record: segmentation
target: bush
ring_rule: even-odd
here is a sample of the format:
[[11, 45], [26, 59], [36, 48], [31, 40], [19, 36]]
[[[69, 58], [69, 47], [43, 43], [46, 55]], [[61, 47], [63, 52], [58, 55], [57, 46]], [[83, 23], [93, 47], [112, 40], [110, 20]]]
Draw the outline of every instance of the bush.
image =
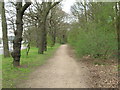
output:
[[109, 58], [110, 56], [114, 56], [112, 55], [116, 52], [117, 48], [117, 41], [116, 36], [117, 38], [115, 31], [115, 29], [113, 28], [110, 29], [106, 27], [103, 27], [99, 25], [92, 23], [93, 24], [88, 24], [86, 29], [78, 28], [72, 28], [71, 32], [70, 30], [68, 36], [69, 36], [68, 39], [69, 44], [75, 48], [77, 55], [79, 55], [81, 57], [86, 55], [90, 55], [94, 57], [95, 58]]

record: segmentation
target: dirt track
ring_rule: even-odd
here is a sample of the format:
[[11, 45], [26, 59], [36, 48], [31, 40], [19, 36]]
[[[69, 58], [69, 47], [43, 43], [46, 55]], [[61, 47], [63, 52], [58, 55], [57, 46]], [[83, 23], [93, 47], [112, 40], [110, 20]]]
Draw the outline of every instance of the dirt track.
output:
[[88, 81], [87, 81], [89, 77], [87, 75], [87, 68], [81, 63], [82, 64], [77, 64], [77, 61], [72, 57], [71, 56], [69, 53], [69, 49], [67, 45], [61, 45], [56, 52], [53, 57], [48, 60], [45, 64], [41, 66], [35, 71], [30, 75], [28, 80], [18, 86], [18, 87], [23, 88], [89, 88]]

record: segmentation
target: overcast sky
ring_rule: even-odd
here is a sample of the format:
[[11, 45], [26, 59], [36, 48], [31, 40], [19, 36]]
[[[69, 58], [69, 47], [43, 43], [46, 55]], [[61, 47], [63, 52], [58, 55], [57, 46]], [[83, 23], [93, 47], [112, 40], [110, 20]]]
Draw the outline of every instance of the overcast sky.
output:
[[[65, 11], [65, 12], [70, 14], [70, 8], [73, 4], [75, 1], [76, 0], [63, 0], [62, 4], [63, 6], [63, 11]], [[0, 39], [2, 36], [2, 31], [1, 20], [0, 23]]]
[[75, 0], [63, 0], [62, 5], [63, 3], [63, 9], [66, 13], [70, 13], [70, 7], [74, 4]]

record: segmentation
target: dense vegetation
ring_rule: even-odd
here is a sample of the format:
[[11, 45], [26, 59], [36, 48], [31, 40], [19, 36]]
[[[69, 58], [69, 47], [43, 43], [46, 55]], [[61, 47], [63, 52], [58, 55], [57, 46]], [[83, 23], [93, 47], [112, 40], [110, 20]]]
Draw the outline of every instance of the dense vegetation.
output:
[[117, 38], [116, 23], [116, 12], [115, 7], [116, 3], [109, 3], [111, 2], [103, 3], [96, 3], [90, 2], [92, 3], [86, 3], [82, 4], [81, 2], [77, 2], [72, 6], [71, 10], [76, 19], [78, 20], [72, 24], [72, 27], [70, 31], [69, 32], [69, 36], [68, 40], [70, 44], [74, 47], [78, 55], [81, 56], [89, 55], [94, 57], [97, 58], [104, 58], [104, 59], [117, 56]]

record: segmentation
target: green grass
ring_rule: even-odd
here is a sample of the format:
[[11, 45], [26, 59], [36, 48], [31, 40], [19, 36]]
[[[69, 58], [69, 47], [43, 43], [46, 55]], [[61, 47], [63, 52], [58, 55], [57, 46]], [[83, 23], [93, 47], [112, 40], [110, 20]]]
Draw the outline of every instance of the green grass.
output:
[[[60, 45], [56, 44], [58, 45], [55, 45], [55, 47], [48, 47], [48, 51], [46, 52], [42, 55], [37, 53], [37, 51], [38, 49], [34, 47], [32, 47], [28, 56], [26, 56], [26, 50], [22, 50], [21, 63], [22, 66], [27, 66], [23, 68], [17, 68], [13, 67], [12, 63], [13, 61], [13, 59], [11, 58], [2, 58], [2, 80], [3, 78], [2, 83], [2, 87], [5, 88], [15, 88], [15, 86], [21, 82], [23, 80], [27, 79], [28, 76], [30, 72], [31, 72], [36, 68], [41, 65], [45, 63], [48, 58], [50, 58], [58, 47]], [[0, 58], [2, 57], [1, 55]]]

